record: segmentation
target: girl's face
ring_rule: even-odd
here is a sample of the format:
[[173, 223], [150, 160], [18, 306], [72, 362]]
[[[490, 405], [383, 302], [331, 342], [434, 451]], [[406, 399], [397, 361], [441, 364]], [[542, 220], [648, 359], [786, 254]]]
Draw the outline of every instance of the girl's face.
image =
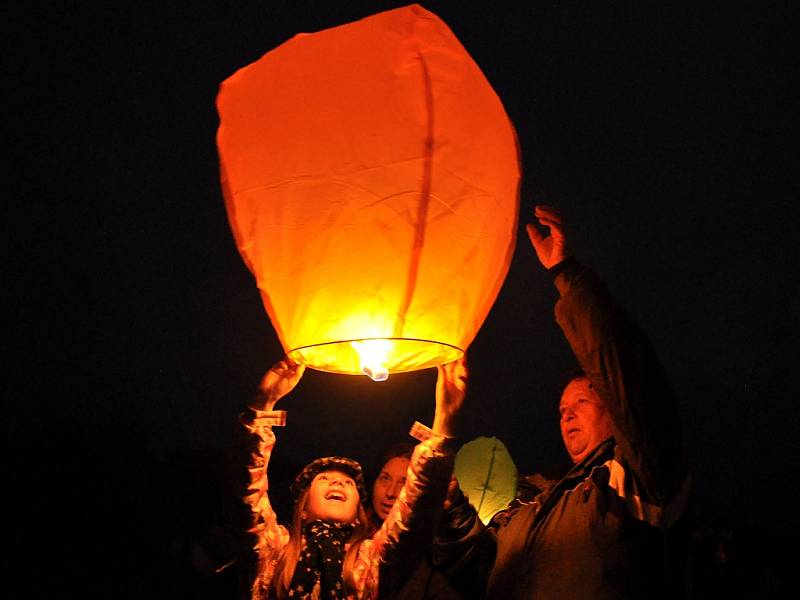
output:
[[317, 474], [310, 484], [308, 497], [304, 512], [306, 520], [321, 520], [330, 522], [351, 523], [356, 520], [358, 506], [360, 499], [356, 484], [352, 477], [338, 470], [329, 470]]

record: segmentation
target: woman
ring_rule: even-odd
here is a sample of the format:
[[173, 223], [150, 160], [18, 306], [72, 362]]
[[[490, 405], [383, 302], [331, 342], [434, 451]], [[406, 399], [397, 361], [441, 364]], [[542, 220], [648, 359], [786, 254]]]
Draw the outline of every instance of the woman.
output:
[[414, 449], [414, 444], [407, 442], [399, 442], [385, 449], [379, 460], [380, 467], [375, 477], [371, 491], [370, 501], [367, 511], [373, 530], [379, 529], [383, 522], [388, 516], [406, 481], [406, 474]]
[[432, 430], [415, 423], [411, 433], [420, 440], [409, 462], [403, 489], [380, 528], [370, 535], [369, 520], [361, 503], [365, 498], [361, 468], [356, 461], [342, 457], [327, 457], [315, 460], [303, 469], [292, 485], [294, 508], [291, 529], [278, 524], [268, 496], [267, 467], [275, 439], [272, 427], [285, 425], [286, 412], [273, 410], [275, 403], [296, 387], [305, 367], [285, 358], [272, 367], [261, 380], [261, 406], [252, 410], [247, 428], [258, 444], [251, 456], [249, 489], [245, 500], [250, 507], [253, 520], [252, 532], [257, 538], [258, 568], [251, 592], [254, 600], [273, 598], [348, 598], [373, 599], [392, 592], [399, 585], [398, 568], [430, 544], [432, 525], [442, 505], [451, 476], [456, 446], [454, 440], [456, 421], [466, 390], [466, 365], [463, 359], [438, 368], [435, 415]]
[[[430, 545], [426, 543], [426, 547], [418, 548], [417, 556], [405, 561], [402, 569], [395, 569], [393, 576], [395, 580], [393, 600], [462, 600], [465, 596], [454, 588], [448, 578], [433, 565]], [[385, 449], [379, 459], [379, 467], [372, 486], [370, 501], [367, 510], [373, 532], [379, 529], [389, 515], [405, 484], [407, 477], [407, 471], [414, 449], [413, 443], [398, 442]], [[440, 528], [444, 522], [446, 527], [454, 516], [446, 509], [441, 515]], [[455, 480], [451, 479], [449, 493], [458, 489]], [[444, 503], [445, 509], [449, 506], [450, 495]]]

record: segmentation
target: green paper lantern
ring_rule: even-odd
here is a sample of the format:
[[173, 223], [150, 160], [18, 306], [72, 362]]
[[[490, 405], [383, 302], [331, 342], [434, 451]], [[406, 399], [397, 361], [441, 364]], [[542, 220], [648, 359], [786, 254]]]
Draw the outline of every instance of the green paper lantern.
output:
[[505, 445], [497, 437], [478, 437], [462, 446], [456, 456], [455, 465], [455, 474], [460, 488], [477, 511], [484, 525], [498, 512], [504, 509], [516, 497], [518, 472], [515, 464]]

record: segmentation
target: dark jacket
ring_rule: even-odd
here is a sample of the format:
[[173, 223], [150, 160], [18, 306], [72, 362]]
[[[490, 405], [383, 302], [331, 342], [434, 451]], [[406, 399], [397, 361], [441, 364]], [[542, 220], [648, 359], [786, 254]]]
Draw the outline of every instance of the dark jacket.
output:
[[684, 512], [688, 491], [688, 479], [676, 404], [666, 378], [646, 337], [614, 300], [594, 273], [571, 258], [552, 269], [560, 296], [555, 316], [580, 364], [611, 413], [615, 433], [551, 487], [527, 502], [518, 502], [494, 520], [498, 525], [492, 529], [481, 528], [479, 518], [462, 518], [460, 529], [450, 531], [450, 552], [443, 564], [460, 552], [460, 560], [452, 568], [463, 568], [470, 577], [489, 561], [492, 565], [486, 583], [486, 597], [494, 599], [578, 600], [582, 599], [680, 597], [686, 590], [679, 538], [672, 530]]

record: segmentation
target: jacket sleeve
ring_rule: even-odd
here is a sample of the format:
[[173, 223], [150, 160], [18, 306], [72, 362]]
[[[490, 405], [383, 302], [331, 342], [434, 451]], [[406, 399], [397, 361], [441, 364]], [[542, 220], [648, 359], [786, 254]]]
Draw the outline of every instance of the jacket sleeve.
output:
[[434, 526], [441, 512], [454, 464], [455, 445], [454, 440], [433, 434], [431, 430], [416, 422], [410, 433], [422, 441], [415, 448], [408, 467], [405, 485], [380, 529], [362, 545], [358, 559], [359, 597], [373, 597], [369, 590], [380, 586], [379, 598], [389, 595], [401, 585], [416, 563], [431, 546]]
[[269, 486], [267, 472], [270, 456], [276, 440], [272, 427], [285, 425], [286, 411], [264, 411], [249, 409], [243, 420], [243, 425], [250, 435], [251, 447], [248, 470], [249, 474], [247, 489], [244, 500], [250, 509], [252, 526], [248, 531], [256, 537], [255, 549], [257, 554], [258, 566], [256, 578], [253, 584], [253, 597], [257, 597], [257, 590], [268, 587], [273, 575], [276, 562], [281, 551], [289, 541], [289, 531], [283, 526], [278, 524], [276, 514], [271, 505], [268, 494]]
[[484, 598], [488, 577], [496, 556], [497, 542], [494, 530], [484, 525], [477, 512], [460, 489], [456, 488], [450, 498], [450, 505], [444, 511], [436, 531], [432, 553], [433, 564], [447, 579], [450, 585], [466, 600], [474, 598]]
[[596, 275], [572, 257], [551, 269], [560, 296], [555, 309], [556, 319], [582, 368], [609, 409], [614, 425], [614, 434], [623, 459], [643, 488], [644, 500], [662, 508], [686, 490], [686, 465], [678, 409], [665, 373], [644, 333], [612, 297]]

